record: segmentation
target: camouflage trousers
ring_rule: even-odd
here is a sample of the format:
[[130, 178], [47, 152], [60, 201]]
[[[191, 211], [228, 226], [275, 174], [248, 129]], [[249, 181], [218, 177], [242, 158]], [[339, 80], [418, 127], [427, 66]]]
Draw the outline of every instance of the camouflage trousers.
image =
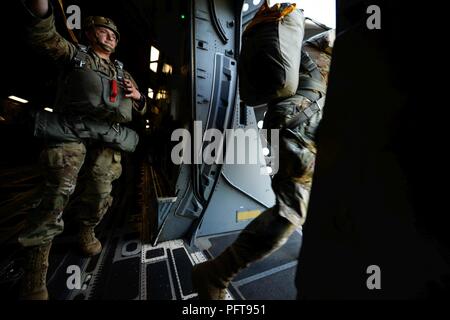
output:
[[[321, 110], [308, 121], [300, 124], [297, 128], [286, 129], [280, 131], [278, 157], [279, 169], [272, 179], [272, 188], [276, 196], [276, 201], [277, 213], [288, 220], [297, 227], [302, 225], [305, 221], [314, 170], [316, 150], [314, 141], [315, 133], [322, 116]], [[294, 96], [294, 97], [270, 106], [264, 120], [264, 126], [268, 129], [276, 129], [283, 128], [287, 122], [297, 114], [300, 110], [309, 106], [310, 102], [306, 99], [300, 96]]]
[[42, 192], [42, 199], [38, 207], [28, 216], [26, 228], [19, 237], [19, 242], [26, 247], [43, 245], [52, 241], [54, 237], [63, 232], [64, 224], [62, 217], [65, 208], [76, 187], [80, 169], [85, 166], [86, 182], [80, 198], [82, 210], [77, 213], [77, 218], [82, 225], [94, 227], [98, 224], [112, 203], [112, 198], [110, 194], [112, 189], [112, 182], [120, 177], [122, 169], [120, 152], [106, 147], [98, 147], [87, 150], [83, 143], [72, 142], [46, 147], [41, 154], [41, 161], [46, 177]]
[[[240, 260], [240, 265], [243, 266], [268, 255], [282, 246], [294, 231], [305, 222], [315, 162], [316, 151], [314, 141], [315, 132], [323, 114], [319, 112], [307, 122], [301, 124], [296, 128], [280, 131], [279, 140], [279, 169], [272, 179], [272, 188], [276, 196], [276, 203], [274, 207], [268, 209], [250, 223], [240, 234], [233, 246]], [[270, 106], [264, 120], [264, 129], [279, 129], [285, 126], [286, 122], [297, 114], [299, 109], [309, 106], [310, 102], [302, 97], [297, 96]]]

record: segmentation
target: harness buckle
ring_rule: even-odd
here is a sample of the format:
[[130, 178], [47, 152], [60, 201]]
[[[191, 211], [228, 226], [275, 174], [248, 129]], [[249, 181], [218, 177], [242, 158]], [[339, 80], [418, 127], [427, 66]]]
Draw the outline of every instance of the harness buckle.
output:
[[112, 126], [113, 129], [118, 133], [120, 133], [120, 124], [118, 123], [114, 123]]
[[75, 63], [75, 67], [76, 66], [80, 68], [81, 68], [87, 63], [81, 59], [77, 58], [74, 59]]

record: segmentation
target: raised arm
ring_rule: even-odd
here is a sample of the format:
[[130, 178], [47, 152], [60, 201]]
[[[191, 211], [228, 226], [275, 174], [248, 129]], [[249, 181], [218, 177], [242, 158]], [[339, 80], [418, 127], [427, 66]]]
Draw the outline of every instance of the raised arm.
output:
[[28, 32], [28, 42], [39, 52], [50, 57], [53, 60], [57, 62], [63, 62], [70, 61], [75, 55], [77, 50], [76, 46], [65, 39], [58, 33], [55, 27], [54, 17], [52, 8], [49, 4], [48, 0], [26, 0], [24, 4], [32, 18], [30, 23], [27, 28]]

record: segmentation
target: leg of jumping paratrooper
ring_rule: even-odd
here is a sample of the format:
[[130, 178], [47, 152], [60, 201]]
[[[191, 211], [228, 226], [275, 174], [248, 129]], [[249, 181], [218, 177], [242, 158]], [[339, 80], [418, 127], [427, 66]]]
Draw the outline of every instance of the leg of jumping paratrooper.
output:
[[[279, 170], [275, 175], [272, 181], [272, 187], [276, 195], [277, 203], [274, 207], [267, 210], [249, 224], [240, 234], [236, 241], [215, 259], [194, 266], [192, 278], [194, 288], [198, 293], [200, 299], [220, 300], [225, 298], [226, 289], [234, 276], [242, 269], [246, 267], [251, 263], [268, 255], [282, 246], [297, 227], [301, 226], [305, 221], [314, 164], [315, 152], [313, 144], [306, 142], [309, 140], [303, 138], [299, 130], [285, 130], [280, 133], [279, 150]], [[266, 120], [275, 123], [286, 117], [285, 113], [292, 112], [282, 106], [278, 108], [274, 106], [266, 115]]]
[[283, 245], [294, 231], [296, 227], [286, 219], [280, 216], [277, 211], [277, 207], [273, 207], [264, 212], [250, 223], [239, 235], [235, 242], [216, 258], [194, 266], [192, 277], [193, 285], [201, 300], [225, 300], [226, 290], [233, 277], [242, 269], [246, 267], [251, 263], [260, 259], [274, 251]]
[[82, 209], [79, 215], [80, 227], [79, 239], [81, 251], [88, 256], [98, 255], [102, 249], [100, 241], [96, 238], [94, 230], [95, 226], [99, 224], [105, 214], [111, 205], [113, 199], [110, 194], [112, 190], [112, 182], [120, 177], [122, 171], [121, 162], [121, 156], [120, 152], [106, 147], [99, 147], [90, 151], [89, 165], [87, 169], [85, 185], [85, 189], [81, 197]]
[[86, 152], [85, 146], [81, 143], [73, 143], [63, 143], [56, 146], [46, 147], [41, 154], [41, 160], [46, 176], [46, 180], [43, 186], [41, 202], [37, 208], [29, 215], [25, 229], [20, 235], [18, 240], [25, 248], [25, 253], [24, 276], [22, 280], [21, 293], [20, 291], [21, 299], [32, 300], [48, 300], [48, 295], [46, 284], [46, 278], [48, 266], [48, 258], [53, 238], [58, 234], [62, 233], [64, 226], [62, 215], [71, 195], [75, 189], [77, 179], [79, 171], [83, 164]]

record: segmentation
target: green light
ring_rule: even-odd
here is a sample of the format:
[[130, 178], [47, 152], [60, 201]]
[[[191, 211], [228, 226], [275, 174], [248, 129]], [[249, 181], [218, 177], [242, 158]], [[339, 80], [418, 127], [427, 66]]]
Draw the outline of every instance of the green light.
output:
[[181, 20], [182, 18], [184, 20], [186, 17], [183, 13], [181, 16]]

